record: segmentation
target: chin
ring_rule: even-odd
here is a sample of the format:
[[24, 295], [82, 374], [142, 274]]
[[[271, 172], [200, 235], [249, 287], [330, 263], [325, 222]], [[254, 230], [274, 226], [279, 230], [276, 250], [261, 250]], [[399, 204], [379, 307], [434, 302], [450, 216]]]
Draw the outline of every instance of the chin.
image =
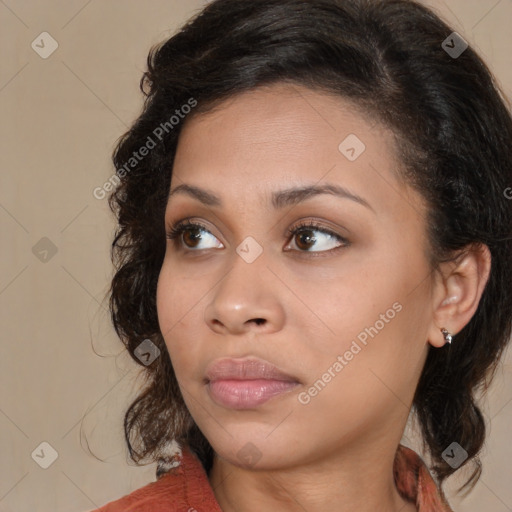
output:
[[245, 433], [239, 436], [232, 436], [227, 435], [227, 442], [222, 442], [217, 439], [214, 441], [209, 440], [216, 454], [220, 457], [226, 460], [231, 464], [240, 468], [251, 470], [273, 470], [296, 464], [301, 457], [296, 448], [302, 444], [278, 436], [274, 439], [270, 439], [275, 435], [268, 437], [268, 432], [260, 436], [254, 435], [246, 428]]

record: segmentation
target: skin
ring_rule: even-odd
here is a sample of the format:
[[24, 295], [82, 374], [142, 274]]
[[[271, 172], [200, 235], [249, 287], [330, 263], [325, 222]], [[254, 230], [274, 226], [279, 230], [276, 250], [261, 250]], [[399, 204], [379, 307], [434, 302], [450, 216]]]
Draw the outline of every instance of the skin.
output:
[[[185, 183], [206, 189], [220, 197], [223, 206], [207, 206], [186, 193], [172, 195], [164, 215], [167, 229], [183, 217], [206, 226], [198, 243], [189, 235], [169, 240], [158, 283], [157, 306], [160, 325], [187, 408], [216, 453], [209, 480], [223, 512], [247, 512], [265, 510], [322, 512], [328, 510], [347, 511], [409, 511], [417, 508], [400, 497], [393, 482], [393, 458], [407, 421], [415, 389], [429, 348], [437, 349], [445, 344], [441, 326], [456, 334], [473, 316], [488, 276], [490, 257], [487, 248], [474, 248], [454, 263], [446, 263], [435, 273], [429, 264], [424, 201], [417, 192], [399, 180], [390, 131], [362, 116], [347, 100], [297, 86], [279, 84], [236, 95], [211, 112], [189, 118], [182, 129], [174, 165], [170, 191]], [[234, 410], [214, 403], [203, 384], [207, 365], [217, 358], [259, 356], [297, 378], [300, 386], [251, 410]], [[367, 343], [306, 405], [297, 400], [351, 347], [352, 342], [397, 303], [402, 307]], [[311, 196], [297, 204], [275, 210], [269, 199], [273, 192], [297, 186], [329, 184], [339, 185], [365, 200], [367, 205], [330, 194]], [[312, 227], [305, 233], [317, 239], [308, 243], [303, 232], [290, 237], [286, 231], [303, 221], [314, 221], [349, 241], [344, 243]], [[367, 148], [355, 161], [349, 161], [337, 147], [350, 134], [356, 134]], [[235, 250], [250, 235], [264, 251], [250, 264]], [[237, 456], [240, 449], [251, 450], [260, 458], [254, 463]]]

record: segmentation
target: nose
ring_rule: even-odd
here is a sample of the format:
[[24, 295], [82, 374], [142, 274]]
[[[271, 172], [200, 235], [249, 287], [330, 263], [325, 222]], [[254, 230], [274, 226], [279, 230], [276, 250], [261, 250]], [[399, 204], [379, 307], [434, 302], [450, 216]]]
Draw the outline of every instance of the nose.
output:
[[284, 291], [275, 276], [266, 266], [263, 254], [252, 263], [248, 263], [235, 253], [232, 267], [223, 277], [213, 291], [211, 300], [205, 308], [205, 321], [211, 330], [219, 334], [243, 334], [253, 330], [259, 334], [274, 332], [282, 329], [285, 317], [281, 295]]

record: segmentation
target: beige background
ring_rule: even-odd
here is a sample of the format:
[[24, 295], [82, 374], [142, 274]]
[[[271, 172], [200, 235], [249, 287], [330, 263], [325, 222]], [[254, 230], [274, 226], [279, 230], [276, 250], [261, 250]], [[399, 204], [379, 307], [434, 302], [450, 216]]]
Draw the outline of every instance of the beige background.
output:
[[[0, 237], [1, 246], [0, 301], [1, 334], [0, 363], [0, 512], [82, 512], [124, 495], [154, 479], [154, 466], [139, 468], [129, 465], [122, 432], [122, 413], [136, 392], [138, 368], [127, 358], [110, 325], [104, 299], [111, 274], [109, 251], [114, 225], [105, 200], [94, 199], [92, 192], [112, 175], [110, 156], [114, 143], [138, 114], [142, 98], [137, 88], [150, 46], [166, 37], [206, 2], [199, 0], [105, 1], [93, 0], [0, 0], [0, 78], [1, 138]], [[510, 356], [502, 367], [484, 408], [490, 420], [490, 434], [483, 458], [484, 474], [475, 491], [465, 501], [448, 494], [456, 511], [504, 512], [512, 509], [511, 443], [512, 407], [512, 372]], [[437, 0], [431, 2], [487, 60], [509, 97], [512, 93], [512, 30], [512, 0]], [[56, 51], [44, 60], [30, 45], [45, 30], [59, 43]], [[49, 469], [42, 469], [35, 461], [48, 462], [51, 452], [41, 442], [48, 442], [59, 455]], [[97, 458], [89, 453], [87, 442]]]

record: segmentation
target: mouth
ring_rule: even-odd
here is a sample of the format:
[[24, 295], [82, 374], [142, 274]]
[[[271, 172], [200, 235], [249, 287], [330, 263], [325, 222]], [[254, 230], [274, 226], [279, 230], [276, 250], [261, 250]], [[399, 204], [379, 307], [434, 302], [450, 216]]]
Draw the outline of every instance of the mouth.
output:
[[217, 361], [210, 365], [206, 372], [205, 384], [208, 392], [213, 401], [222, 406], [233, 409], [253, 409], [263, 404], [274, 397], [287, 393], [300, 384], [298, 379], [282, 371], [267, 361], [255, 358], [247, 359], [237, 359], [225, 358]]

